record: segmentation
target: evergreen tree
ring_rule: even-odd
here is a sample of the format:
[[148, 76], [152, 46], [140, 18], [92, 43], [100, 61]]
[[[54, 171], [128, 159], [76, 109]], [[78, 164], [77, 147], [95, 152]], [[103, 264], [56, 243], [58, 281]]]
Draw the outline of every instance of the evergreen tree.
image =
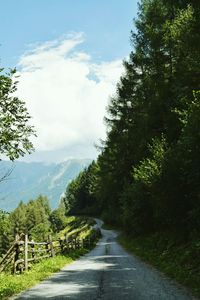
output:
[[3, 211], [0, 211], [0, 257], [3, 253], [4, 255], [8, 249], [10, 245], [13, 240], [13, 234], [12, 236], [11, 226], [9, 218], [9, 214]]
[[200, 211], [199, 192], [199, 182], [200, 178], [199, 165], [199, 151], [200, 147], [199, 132], [199, 122], [200, 112], [199, 108], [200, 72], [200, 2], [196, 0], [181, 0], [177, 1], [167, 0], [142, 0], [139, 6], [138, 18], [135, 22], [136, 31], [131, 33], [131, 41], [133, 48], [128, 60], [124, 61], [124, 73], [117, 86], [116, 93], [110, 100], [108, 107], [108, 116], [105, 120], [107, 125], [107, 136], [101, 147], [101, 152], [95, 165], [95, 163], [81, 173], [69, 186], [66, 193], [65, 202], [71, 213], [82, 213], [90, 207], [96, 207], [95, 213], [102, 214], [107, 222], [123, 224], [127, 231], [138, 234], [154, 231], [158, 228], [162, 230], [175, 229], [187, 232], [198, 232], [200, 224], [198, 216]]

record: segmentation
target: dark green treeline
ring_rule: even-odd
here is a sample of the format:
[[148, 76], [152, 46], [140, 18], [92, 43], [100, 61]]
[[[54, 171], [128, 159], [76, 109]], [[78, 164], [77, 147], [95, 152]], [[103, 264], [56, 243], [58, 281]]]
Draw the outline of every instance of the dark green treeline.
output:
[[107, 138], [101, 146], [101, 152], [97, 161], [93, 163], [74, 180], [67, 189], [65, 196], [65, 202], [68, 209], [73, 213], [86, 213], [102, 215], [107, 222], [123, 225], [126, 230], [136, 234], [152, 232], [158, 229], [174, 228], [190, 232], [194, 232], [200, 230], [200, 93], [200, 0], [142, 0], [139, 6], [138, 18], [135, 22], [136, 31], [131, 33], [132, 50], [128, 60], [124, 61], [124, 72], [117, 86], [115, 95], [111, 98], [108, 108], [108, 115], [105, 119], [107, 124]]

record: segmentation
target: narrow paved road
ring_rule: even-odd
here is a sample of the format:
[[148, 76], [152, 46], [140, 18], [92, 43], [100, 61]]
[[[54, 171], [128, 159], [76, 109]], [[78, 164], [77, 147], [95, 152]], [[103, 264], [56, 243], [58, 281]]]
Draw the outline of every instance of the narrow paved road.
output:
[[195, 299], [183, 289], [177, 286], [170, 281], [166, 279], [158, 272], [152, 269], [125, 251], [116, 241], [117, 234], [113, 231], [109, 230], [102, 230], [103, 237], [99, 242], [95, 249], [88, 254], [72, 264], [65, 267], [59, 272], [53, 275], [53, 276], [15, 298], [19, 300], [26, 299], [60, 299], [93, 300], [98, 300], [102, 299], [109, 300], [171, 300], [188, 300]]

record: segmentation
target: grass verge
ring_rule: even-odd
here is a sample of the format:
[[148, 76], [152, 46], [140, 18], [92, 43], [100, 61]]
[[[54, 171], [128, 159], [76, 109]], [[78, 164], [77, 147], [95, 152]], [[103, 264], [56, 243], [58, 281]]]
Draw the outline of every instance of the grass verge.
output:
[[81, 249], [75, 251], [67, 256], [59, 255], [52, 258], [47, 259], [33, 265], [29, 271], [19, 275], [13, 275], [5, 273], [0, 273], [0, 299], [7, 299], [12, 296], [19, 293], [24, 290], [33, 286], [44, 279], [48, 277], [54, 273], [58, 271], [67, 264], [69, 264], [79, 257], [87, 252], [85, 249]]
[[72, 236], [78, 238], [86, 238], [90, 236], [92, 232], [92, 227], [95, 223], [95, 221], [90, 218], [86, 217], [72, 216], [68, 216], [66, 219], [66, 221], [65, 228], [55, 235], [56, 238], [64, 238], [67, 233], [68, 238]]
[[200, 241], [196, 240], [184, 243], [180, 241], [180, 237], [176, 236], [171, 237], [171, 234], [155, 233], [155, 234], [133, 238], [124, 234], [119, 237], [119, 243], [130, 252], [140, 257], [144, 261], [154, 266], [159, 270], [166, 274], [171, 278], [174, 279], [181, 284], [187, 287], [192, 291], [195, 296], [200, 297]]
[[[87, 249], [78, 249], [64, 255], [58, 255], [52, 258], [46, 259], [39, 262], [31, 265], [29, 271], [21, 274], [16, 275], [12, 275], [8, 273], [0, 273], [0, 299], [7, 299], [12, 296], [21, 292], [29, 288], [58, 271], [64, 266], [72, 262], [78, 258], [92, 249], [96, 244]], [[66, 218], [66, 224], [65, 228], [54, 236], [54, 239], [64, 238], [66, 233], [68, 237], [72, 236], [78, 238], [85, 238], [90, 237], [93, 233], [93, 227], [92, 227], [95, 223], [92, 219], [88, 218], [71, 216], [71, 217]]]

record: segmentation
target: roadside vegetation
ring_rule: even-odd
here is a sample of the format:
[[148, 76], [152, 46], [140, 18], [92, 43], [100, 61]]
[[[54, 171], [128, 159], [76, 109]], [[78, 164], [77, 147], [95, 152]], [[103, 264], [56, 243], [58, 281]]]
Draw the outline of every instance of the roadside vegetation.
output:
[[144, 261], [152, 265], [159, 270], [164, 273], [169, 277], [176, 280], [179, 283], [190, 289], [192, 293], [196, 296], [200, 297], [200, 288], [199, 284], [200, 276], [200, 258], [199, 254], [200, 250], [200, 241], [184, 242], [180, 236], [175, 233], [173, 237], [171, 233], [167, 233], [163, 234], [158, 232], [151, 235], [139, 236], [141, 237], [133, 238], [124, 234], [121, 235], [118, 240], [125, 249], [139, 257]]
[[63, 266], [72, 262], [74, 258], [78, 257], [79, 252], [77, 252], [76, 255], [72, 257], [68, 256], [63, 256], [59, 255], [52, 258], [47, 259], [33, 265], [31, 269], [27, 272], [18, 275], [14, 275], [6, 273], [1, 273], [0, 276], [0, 299], [7, 299], [11, 296], [21, 292], [22, 291], [26, 289], [31, 287], [42, 280], [48, 277], [55, 272], [59, 271]]
[[53, 238], [55, 234], [64, 228], [67, 221], [65, 208], [62, 202], [60, 204], [58, 208], [52, 211], [49, 204], [47, 197], [43, 196], [39, 196], [36, 200], [31, 200], [27, 203], [20, 202], [17, 208], [13, 211], [9, 213], [0, 210], [0, 256], [6, 253], [6, 252], [14, 240], [16, 236], [22, 233], [28, 233], [30, 240], [34, 240], [38, 242], [47, 241], [50, 234], [51, 234]]
[[200, 0], [192, 0], [174, 1], [168, 0], [140, 0], [139, 5], [138, 16], [134, 23], [135, 27], [131, 34], [131, 40], [132, 50], [128, 59], [124, 60], [124, 71], [117, 85], [115, 94], [111, 98], [108, 106], [105, 121], [107, 125], [107, 134], [106, 138], [99, 147], [100, 153], [98, 158], [74, 180], [70, 184], [66, 190], [64, 199], [66, 207], [71, 213], [79, 214], [100, 215], [108, 224], [121, 227], [123, 231], [128, 237], [124, 242], [130, 240], [130, 247], [139, 255], [159, 267], [169, 275], [192, 288], [195, 292], [199, 293], [198, 285], [200, 278], [199, 244], [200, 240], [200, 167], [200, 41]]
[[[74, 227], [74, 218], [67, 220], [65, 215], [90, 215], [101, 216], [109, 224], [122, 227], [128, 238], [123, 237], [122, 242], [135, 253], [160, 268], [169, 275], [192, 288], [195, 292], [199, 294], [200, 270], [199, 252], [200, 233], [200, 133], [200, 0], [173, 1], [169, 0], [141, 0], [139, 4], [138, 17], [134, 22], [135, 26], [131, 34], [132, 51], [124, 63], [124, 71], [117, 85], [115, 93], [109, 103], [105, 120], [107, 127], [107, 136], [99, 147], [100, 153], [98, 159], [94, 161], [67, 186], [63, 200], [57, 210], [50, 211], [47, 199], [41, 196], [35, 201], [31, 201], [27, 204], [20, 203], [19, 207], [12, 213], [0, 212], [0, 254], [5, 253], [15, 235], [25, 231], [34, 239], [44, 240], [50, 233], [61, 236], [69, 233], [69, 227], [73, 227], [73, 234], [84, 234]], [[11, 136], [11, 145], [7, 139], [7, 131], [5, 130], [2, 150], [12, 160], [23, 154], [23, 150], [12, 153], [12, 145], [16, 138]], [[2, 111], [5, 115], [11, 81], [3, 76], [0, 83], [0, 89], [5, 93]], [[28, 142], [24, 150], [32, 151], [32, 146]], [[89, 230], [85, 224], [80, 224], [87, 235]], [[11, 119], [5, 117], [4, 130]], [[27, 139], [34, 131], [30, 128]]]
[[[32, 200], [25, 204], [21, 202], [17, 208], [12, 213], [1, 212], [0, 217], [0, 253], [2, 257], [11, 245], [16, 235], [28, 232], [29, 240], [32, 240], [42, 242], [47, 241], [49, 234], [51, 234], [53, 241], [64, 240], [67, 236], [67, 239], [89, 239], [94, 233], [93, 225], [96, 224], [94, 220], [88, 217], [84, 217], [66, 216], [66, 211], [62, 201], [56, 210], [51, 211], [47, 197], [39, 196], [36, 200]], [[72, 262], [80, 256], [86, 253], [92, 247], [92, 243], [86, 247], [88, 248], [73, 249], [53, 257], [45, 259], [31, 265], [28, 271], [20, 273], [19, 271], [14, 275], [10, 273], [10, 268], [6, 271], [0, 273], [0, 299], [5, 299], [22, 291], [34, 285], [40, 281], [48, 277], [55, 272], [60, 270], [64, 266]]]
[[67, 234], [68, 238], [72, 237], [76, 237], [82, 239], [89, 237], [93, 232], [92, 226], [96, 223], [95, 222], [92, 218], [86, 217], [72, 216], [68, 216], [66, 219], [65, 224], [65, 228], [56, 234], [55, 237], [63, 239]]

